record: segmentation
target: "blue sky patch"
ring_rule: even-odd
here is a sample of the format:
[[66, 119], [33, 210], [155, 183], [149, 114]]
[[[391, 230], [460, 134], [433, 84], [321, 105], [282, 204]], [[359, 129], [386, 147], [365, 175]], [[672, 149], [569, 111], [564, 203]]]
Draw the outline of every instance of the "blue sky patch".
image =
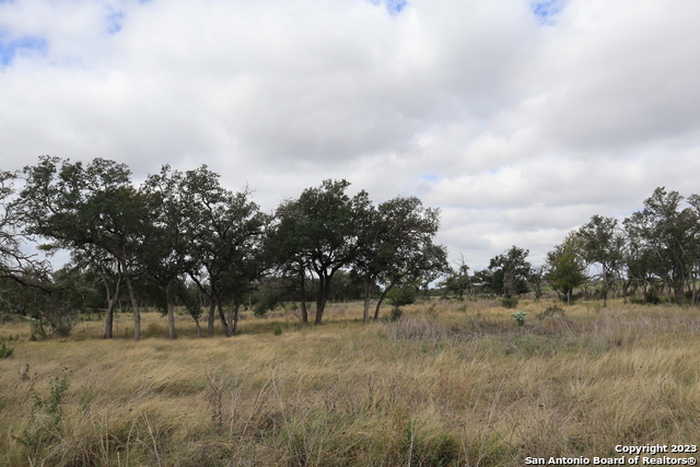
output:
[[542, 0], [540, 1], [536, 1], [531, 4], [531, 10], [532, 12], [542, 24], [553, 24], [555, 16], [562, 11], [565, 5], [565, 0]]
[[46, 39], [36, 36], [25, 36], [9, 40], [7, 39], [0, 33], [0, 66], [7, 66], [11, 64], [17, 54], [36, 52], [34, 53], [46, 54], [48, 47], [48, 43]]
[[395, 15], [400, 14], [408, 5], [408, 0], [369, 0], [372, 4], [377, 5], [384, 4], [387, 10], [390, 14]]
[[106, 29], [109, 34], [115, 34], [122, 30], [123, 22], [125, 15], [123, 11], [110, 9], [109, 10], [106, 16]]

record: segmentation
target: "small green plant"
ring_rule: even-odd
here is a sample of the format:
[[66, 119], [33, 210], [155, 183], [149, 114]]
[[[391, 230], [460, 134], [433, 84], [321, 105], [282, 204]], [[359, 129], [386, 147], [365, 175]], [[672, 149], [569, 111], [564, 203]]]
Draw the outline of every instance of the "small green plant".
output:
[[51, 380], [49, 386], [49, 395], [44, 398], [36, 392], [32, 391], [33, 404], [28, 423], [21, 435], [17, 439], [25, 448], [28, 459], [33, 460], [37, 458], [42, 450], [49, 446], [59, 439], [62, 433], [63, 412], [62, 406], [68, 387], [68, 377], [64, 374]]
[[390, 316], [390, 320], [393, 321], [398, 321], [401, 317], [403, 312], [402, 312], [401, 308], [397, 307], [393, 307], [391, 311]]
[[0, 359], [6, 359], [11, 357], [14, 351], [14, 348], [9, 346], [3, 341], [1, 341], [0, 344]]
[[281, 326], [278, 324], [276, 324], [273, 329], [273, 334], [276, 336], [282, 335], [283, 334], [283, 330]]
[[501, 305], [505, 308], [512, 309], [517, 307], [519, 301], [517, 297], [503, 297], [501, 300]]
[[519, 326], [524, 326], [527, 314], [526, 312], [522, 311], [517, 311], [512, 314], [513, 317]]

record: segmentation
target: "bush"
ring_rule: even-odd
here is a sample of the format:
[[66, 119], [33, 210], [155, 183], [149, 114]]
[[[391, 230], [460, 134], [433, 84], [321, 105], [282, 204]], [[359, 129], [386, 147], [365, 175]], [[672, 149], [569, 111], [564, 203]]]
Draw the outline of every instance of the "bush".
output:
[[511, 309], [516, 308], [519, 302], [518, 298], [516, 297], [503, 297], [501, 300], [501, 305], [505, 308]]
[[282, 327], [278, 324], [274, 326], [273, 333], [276, 336], [282, 335], [283, 331]]
[[402, 311], [399, 307], [395, 307], [391, 310], [390, 319], [392, 321], [398, 321], [401, 317], [403, 312]]
[[527, 313], [523, 311], [518, 311], [512, 314], [513, 317], [519, 326], [524, 326]]
[[537, 315], [537, 318], [541, 320], [547, 318], [558, 316], [564, 316], [565, 310], [560, 307], [556, 306], [549, 306], [542, 312]]
[[6, 359], [11, 357], [14, 351], [14, 347], [10, 347], [4, 342], [0, 342], [0, 359]]

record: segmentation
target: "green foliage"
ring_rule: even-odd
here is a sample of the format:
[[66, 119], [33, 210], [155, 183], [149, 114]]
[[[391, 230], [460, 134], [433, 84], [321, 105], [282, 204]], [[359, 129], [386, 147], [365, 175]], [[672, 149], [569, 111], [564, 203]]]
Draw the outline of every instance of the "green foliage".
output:
[[523, 311], [517, 311], [512, 314], [513, 317], [519, 326], [524, 326], [527, 315], [527, 313]]
[[505, 308], [512, 309], [516, 308], [519, 302], [519, 298], [512, 296], [514, 297], [503, 297], [501, 300], [501, 305]]
[[507, 251], [491, 259], [488, 270], [491, 272], [491, 287], [495, 292], [509, 297], [514, 294], [520, 294], [528, 292], [528, 280], [531, 269], [531, 264], [526, 260], [529, 254], [529, 250], [513, 246]]
[[7, 345], [5, 341], [0, 341], [0, 359], [5, 359], [9, 358], [13, 355], [14, 349], [14, 348]]
[[49, 385], [49, 393], [45, 398], [33, 390], [31, 396], [33, 401], [32, 408], [28, 422], [21, 435], [16, 438], [24, 447], [28, 458], [35, 459], [41, 451], [60, 439], [62, 432], [62, 426], [63, 416], [62, 405], [69, 386], [68, 378], [66, 374], [52, 378]]
[[403, 313], [402, 309], [398, 307], [394, 307], [391, 311], [390, 316], [390, 320], [393, 321], [398, 321], [401, 317]]
[[391, 305], [396, 308], [407, 305], [415, 303], [417, 296], [417, 290], [415, 286], [409, 285], [404, 286], [395, 287], [390, 290], [387, 294], [386, 298]]
[[560, 293], [563, 299], [570, 303], [572, 298], [574, 289], [584, 284], [587, 279], [585, 272], [586, 266], [582, 256], [580, 238], [575, 234], [570, 234], [563, 243], [557, 246], [549, 253], [547, 258], [549, 271], [548, 269], [547, 278], [554, 290]]
[[273, 329], [273, 334], [276, 336], [282, 335], [283, 333], [282, 325], [276, 324]]

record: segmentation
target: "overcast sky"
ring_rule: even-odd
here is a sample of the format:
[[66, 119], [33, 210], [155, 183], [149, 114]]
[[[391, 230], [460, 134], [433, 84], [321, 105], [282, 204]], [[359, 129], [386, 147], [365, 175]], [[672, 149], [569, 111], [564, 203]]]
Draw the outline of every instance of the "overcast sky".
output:
[[440, 239], [456, 262], [462, 253], [470, 265], [478, 267], [513, 244], [530, 249], [535, 263], [570, 230], [595, 213], [624, 217], [637, 207], [660, 184], [685, 193], [700, 192], [700, 3], [696, 0], [467, 1], [463, 0], [0, 0], [0, 169], [18, 169], [43, 153], [85, 160], [97, 156], [128, 162], [138, 180], [167, 162], [183, 170], [204, 163], [220, 173], [226, 185], [235, 190], [249, 185], [265, 210], [326, 178], [346, 178], [379, 201], [399, 195], [415, 195], [443, 211]]

